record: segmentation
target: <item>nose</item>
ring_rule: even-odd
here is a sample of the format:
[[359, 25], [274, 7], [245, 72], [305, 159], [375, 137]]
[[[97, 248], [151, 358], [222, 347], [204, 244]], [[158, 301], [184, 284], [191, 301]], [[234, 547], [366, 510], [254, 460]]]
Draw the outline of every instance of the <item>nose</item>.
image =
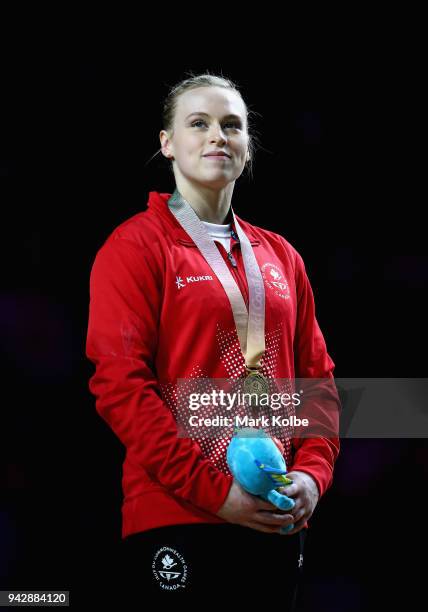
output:
[[224, 142], [226, 141], [226, 138], [222, 129], [220, 125], [213, 127], [210, 134], [210, 142], [215, 142], [219, 141]]

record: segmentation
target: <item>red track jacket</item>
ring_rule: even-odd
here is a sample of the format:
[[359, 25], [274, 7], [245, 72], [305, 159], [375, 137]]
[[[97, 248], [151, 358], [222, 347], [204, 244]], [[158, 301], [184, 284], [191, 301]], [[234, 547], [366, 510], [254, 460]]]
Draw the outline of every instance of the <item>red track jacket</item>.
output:
[[[229, 301], [221, 284], [191, 239], [168, 209], [167, 202], [171, 194], [150, 192], [147, 210], [130, 218], [115, 229], [95, 256], [90, 279], [90, 301], [86, 356], [97, 366], [88, 386], [96, 398], [96, 410], [126, 447], [123, 475], [122, 537], [137, 532], [168, 525], [190, 523], [224, 523], [216, 514], [227, 496], [232, 480], [225, 458], [228, 440], [195, 440], [177, 437], [174, 391], [178, 378], [238, 378], [244, 373], [244, 362]], [[301, 256], [282, 236], [252, 225], [237, 217], [252, 245], [265, 282], [266, 306], [266, 351], [262, 360], [262, 373], [275, 378], [332, 378], [334, 367], [315, 317], [313, 295]], [[334, 463], [339, 451], [339, 438], [283, 439], [288, 470], [299, 470], [310, 474], [317, 484], [321, 496], [331, 484]], [[237, 282], [248, 307], [248, 290], [239, 241], [232, 238], [232, 253], [236, 262], [234, 268], [222, 244], [216, 243]], [[324, 407], [317, 405], [321, 420]], [[339, 402], [337, 396], [328, 401]]]

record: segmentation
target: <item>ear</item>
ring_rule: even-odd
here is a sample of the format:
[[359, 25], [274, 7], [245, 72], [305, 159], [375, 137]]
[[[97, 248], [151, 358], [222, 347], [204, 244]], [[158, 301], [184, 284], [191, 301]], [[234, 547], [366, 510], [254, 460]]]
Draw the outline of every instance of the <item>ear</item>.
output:
[[173, 147], [169, 137], [168, 131], [162, 130], [159, 135], [160, 140], [161, 144], [161, 151], [164, 156], [169, 159], [174, 159], [173, 154]]

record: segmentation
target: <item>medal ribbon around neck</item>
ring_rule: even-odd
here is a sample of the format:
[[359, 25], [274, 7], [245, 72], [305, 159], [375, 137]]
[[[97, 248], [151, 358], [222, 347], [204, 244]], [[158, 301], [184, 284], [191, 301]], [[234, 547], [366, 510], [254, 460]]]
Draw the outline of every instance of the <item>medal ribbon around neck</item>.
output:
[[248, 312], [242, 295], [227, 265], [205, 227], [190, 204], [184, 198], [176, 188], [168, 202], [168, 207], [179, 223], [192, 239], [219, 280], [230, 302], [239, 340], [247, 371], [257, 371], [260, 367], [260, 361], [265, 351], [265, 293], [263, 279], [255, 256], [249, 240], [237, 221], [233, 209], [231, 209], [235, 225], [240, 242], [245, 271], [249, 289], [249, 312]]

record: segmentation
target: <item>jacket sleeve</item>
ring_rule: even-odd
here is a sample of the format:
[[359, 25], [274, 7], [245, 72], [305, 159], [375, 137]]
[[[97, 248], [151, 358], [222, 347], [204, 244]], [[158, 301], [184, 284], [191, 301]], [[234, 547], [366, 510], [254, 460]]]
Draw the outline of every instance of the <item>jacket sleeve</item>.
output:
[[[295, 377], [301, 379], [305, 392], [302, 397], [303, 401], [302, 416], [307, 416], [310, 424], [310, 432], [317, 432], [316, 437], [308, 437], [308, 433], [292, 439], [295, 451], [292, 469], [308, 473], [315, 480], [321, 497], [332, 484], [333, 468], [340, 449], [339, 434], [339, 415], [341, 408], [340, 399], [334, 382], [333, 373], [335, 365], [327, 351], [325, 341], [316, 319], [313, 292], [301, 257], [296, 251], [296, 266], [295, 271], [297, 298], [297, 314], [294, 347]], [[312, 386], [308, 379], [317, 379]]]
[[225, 501], [233, 478], [218, 470], [209, 459], [205, 458], [199, 445], [189, 438], [178, 438], [176, 421], [161, 396], [154, 363], [157, 348], [158, 326], [162, 303], [163, 270], [154, 248], [143, 247], [121, 237], [110, 237], [97, 253], [90, 275], [90, 300], [86, 355], [96, 368], [88, 387], [96, 398], [96, 409], [124, 445], [134, 461], [159, 483], [176, 495], [202, 509], [215, 514]]

